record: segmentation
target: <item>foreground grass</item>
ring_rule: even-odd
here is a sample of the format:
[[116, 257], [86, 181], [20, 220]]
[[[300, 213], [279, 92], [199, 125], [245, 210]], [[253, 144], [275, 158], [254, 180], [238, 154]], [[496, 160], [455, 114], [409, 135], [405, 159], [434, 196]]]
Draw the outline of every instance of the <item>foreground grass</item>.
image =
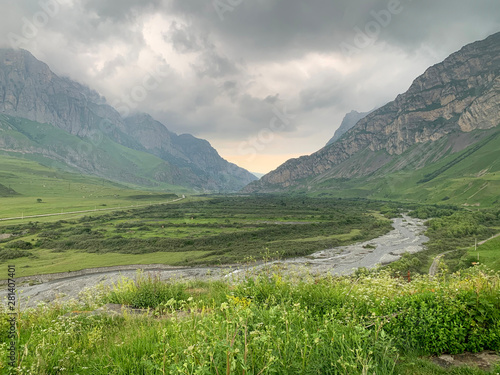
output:
[[[82, 302], [48, 305], [18, 313], [18, 345], [16, 370], [7, 368], [7, 315], [3, 312], [0, 319], [0, 367], [4, 373], [43, 374], [464, 374], [486, 374], [480, 370], [462, 368], [446, 371], [419, 357], [437, 354], [500, 349], [500, 275], [476, 267], [464, 273], [433, 279], [418, 277], [410, 283], [384, 274], [337, 278], [323, 278], [283, 276], [274, 268], [235, 282], [216, 282], [164, 283], [151, 275], [138, 275], [136, 280], [123, 280], [110, 291], [102, 289], [82, 295]], [[119, 316], [95, 315], [80, 312], [71, 314], [74, 310], [93, 310], [106, 302], [112, 302], [150, 308], [153, 315], [133, 316], [125, 313]], [[500, 369], [498, 365], [490, 374], [496, 374]]]

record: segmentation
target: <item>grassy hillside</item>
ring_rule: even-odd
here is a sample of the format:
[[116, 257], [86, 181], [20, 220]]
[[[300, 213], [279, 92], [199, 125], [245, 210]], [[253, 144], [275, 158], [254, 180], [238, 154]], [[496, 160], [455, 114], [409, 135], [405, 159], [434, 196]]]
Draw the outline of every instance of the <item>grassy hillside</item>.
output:
[[[173, 169], [169, 163], [148, 153], [134, 150], [121, 145], [113, 141], [102, 132], [96, 131], [83, 138], [77, 137], [49, 124], [42, 124], [24, 119], [0, 115], [0, 132], [2, 143], [3, 154], [24, 158], [38, 162], [46, 166], [73, 172], [96, 175], [124, 183], [151, 187], [160, 190], [187, 190], [174, 184]], [[186, 182], [180, 175], [176, 181], [179, 185]]]
[[72, 211], [99, 209], [128, 206], [140, 203], [148, 203], [147, 199], [137, 200], [132, 197], [137, 196], [150, 197], [149, 202], [166, 201], [160, 193], [152, 191], [147, 191], [102, 179], [63, 171], [42, 165], [32, 160], [15, 157], [0, 155], [0, 182], [5, 189], [0, 188], [0, 192], [14, 192], [18, 194], [0, 194], [0, 218], [17, 217], [33, 215], [58, 213]]
[[[476, 251], [476, 247], [469, 247], [466, 255], [463, 259], [463, 262], [469, 264], [472, 262], [477, 262], [480, 264], [486, 264], [490, 268], [497, 271], [500, 271], [500, 237], [496, 237], [478, 246]], [[500, 227], [498, 231], [500, 234]]]
[[12, 196], [17, 194], [14, 190], [1, 184], [0, 185], [0, 197], [7, 197]]
[[[451, 135], [433, 143], [416, 145], [405, 153], [395, 158], [382, 168], [368, 177], [352, 179], [328, 179], [320, 181], [310, 180], [312, 194], [318, 196], [355, 197], [394, 200], [404, 202], [435, 203], [444, 202], [448, 204], [477, 207], [494, 206], [500, 204], [500, 137], [499, 133], [476, 131], [467, 136], [472, 139], [479, 138], [472, 145], [459, 152], [452, 153], [445, 146], [450, 140]], [[387, 158], [383, 151], [373, 153], [368, 151], [356, 157], [374, 162], [379, 159]], [[423, 154], [428, 161], [440, 159], [425, 166], [419, 165]], [[408, 165], [403, 170], [394, 172], [395, 167], [399, 162]], [[353, 165], [361, 161], [353, 160]]]

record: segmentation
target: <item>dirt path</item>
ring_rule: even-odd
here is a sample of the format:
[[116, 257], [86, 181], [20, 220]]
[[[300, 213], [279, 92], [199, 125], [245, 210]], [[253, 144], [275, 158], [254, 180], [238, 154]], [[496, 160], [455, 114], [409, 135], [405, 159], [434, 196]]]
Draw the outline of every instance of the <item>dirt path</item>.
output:
[[487, 242], [495, 238], [500, 237], [500, 233], [497, 234], [489, 238], [478, 243], [478, 245], [482, 245]]
[[[461, 250], [463, 249], [454, 249], [456, 250], [451, 250], [440, 254], [435, 257], [434, 260], [429, 269], [429, 276], [435, 276], [438, 270], [438, 267], [442, 257], [447, 254], [456, 251]], [[481, 241], [477, 243], [478, 246], [482, 245], [491, 240], [495, 238], [500, 237], [500, 233], [497, 234], [485, 240]]]
[[436, 274], [438, 270], [439, 265], [442, 257], [447, 254], [455, 251], [462, 250], [460, 249], [454, 249], [456, 250], [451, 250], [440, 254], [435, 257], [434, 260], [429, 269], [429, 276], [434, 277]]

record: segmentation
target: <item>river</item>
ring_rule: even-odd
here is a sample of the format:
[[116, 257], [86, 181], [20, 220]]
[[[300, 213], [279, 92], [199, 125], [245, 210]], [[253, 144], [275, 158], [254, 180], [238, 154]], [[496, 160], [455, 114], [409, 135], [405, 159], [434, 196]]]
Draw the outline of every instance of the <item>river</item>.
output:
[[[85, 289], [94, 287], [99, 284], [107, 286], [117, 282], [123, 277], [134, 278], [139, 267], [148, 272], [153, 272], [163, 280], [236, 278], [247, 273], [270, 264], [275, 264], [285, 271], [290, 270], [318, 274], [346, 275], [361, 267], [372, 268], [380, 264], [387, 264], [400, 258], [406, 252], [413, 253], [423, 250], [424, 244], [429, 239], [422, 234], [426, 229], [422, 220], [403, 215], [402, 217], [393, 219], [393, 230], [386, 234], [366, 242], [324, 250], [308, 256], [249, 266], [203, 267], [173, 267], [157, 265], [149, 266], [124, 266], [111, 268], [86, 270], [60, 275], [46, 275], [42, 277], [30, 277], [30, 279], [44, 281], [37, 285], [17, 286], [21, 308], [34, 306], [40, 302], [51, 302], [55, 300], [63, 301], [78, 297], [79, 293]], [[4, 287], [0, 294], [1, 300], [5, 300], [7, 292]]]

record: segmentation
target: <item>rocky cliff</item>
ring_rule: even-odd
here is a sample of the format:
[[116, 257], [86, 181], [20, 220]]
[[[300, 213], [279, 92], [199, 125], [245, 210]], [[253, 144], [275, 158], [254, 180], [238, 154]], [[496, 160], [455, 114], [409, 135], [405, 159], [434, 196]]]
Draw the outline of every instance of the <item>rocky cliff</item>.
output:
[[[78, 171], [128, 182], [151, 185], [156, 180], [163, 182], [177, 182], [186, 187], [211, 191], [235, 191], [256, 179], [252, 174], [222, 159], [208, 142], [189, 135], [177, 135], [171, 132], [162, 124], [145, 115], [136, 115], [125, 119], [96, 92], [85, 86], [66, 78], [59, 77], [51, 71], [47, 65], [39, 61], [28, 52], [23, 50], [0, 49], [0, 114], [50, 125], [90, 143], [89, 147], [72, 148], [62, 142], [56, 147], [34, 141], [11, 136], [7, 139], [0, 139], [0, 148], [6, 150], [8, 144], [9, 152], [36, 153], [69, 165]], [[111, 158], [123, 158], [126, 153], [129, 159], [137, 159], [137, 155], [133, 157], [131, 153], [117, 147], [106, 146], [108, 150], [100, 150], [109, 142], [123, 146], [131, 150], [154, 155], [164, 161], [163, 165], [155, 161], [158, 166], [150, 181], [134, 177], [130, 172], [135, 168], [126, 168], [122, 171], [115, 171], [116, 163], [113, 167], [105, 163]], [[136, 165], [137, 169], [152, 169], [148, 166]], [[108, 155], [115, 149], [120, 155]], [[64, 138], [64, 134], [55, 132], [56, 136]], [[152, 162], [150, 158], [140, 158]], [[13, 131], [11, 121], [9, 130]], [[8, 128], [6, 121], [3, 127]]]
[[[498, 126], [500, 122], [500, 32], [483, 40], [466, 46], [440, 63], [431, 67], [422, 75], [415, 80], [408, 91], [383, 107], [373, 112], [361, 120], [338, 141], [325, 147], [312, 155], [290, 160], [265, 176], [260, 180], [249, 185], [244, 191], [253, 192], [278, 191], [295, 186], [301, 185], [310, 187], [309, 180], [321, 181], [323, 175], [329, 178], [350, 178], [366, 176], [372, 174], [416, 144], [433, 143], [450, 134], [469, 132], [478, 129], [489, 129]], [[447, 144], [448, 149], [441, 153], [458, 152], [470, 144], [466, 142], [462, 144]], [[408, 158], [404, 160], [398, 160], [396, 169], [402, 169], [416, 161]], [[415, 155], [415, 159], [423, 159], [426, 155]]]

